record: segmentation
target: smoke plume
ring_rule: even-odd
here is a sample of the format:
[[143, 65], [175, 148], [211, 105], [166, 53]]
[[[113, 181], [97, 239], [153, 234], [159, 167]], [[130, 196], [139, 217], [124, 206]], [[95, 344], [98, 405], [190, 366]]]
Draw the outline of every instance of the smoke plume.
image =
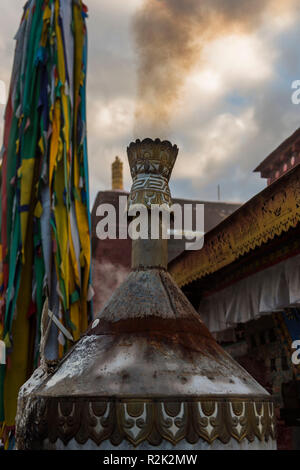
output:
[[129, 273], [130, 269], [118, 264], [114, 264], [107, 260], [102, 260], [101, 262], [95, 258], [94, 258], [92, 266], [93, 272], [93, 279], [95, 294], [93, 301], [94, 305], [94, 312], [97, 316], [106, 303], [114, 292], [119, 286], [125, 280]]
[[135, 134], [141, 137], [145, 135], [165, 137], [168, 130], [168, 125], [174, 111], [174, 106], [178, 101], [186, 78], [195, 64], [201, 60], [201, 50], [206, 43], [229, 33], [241, 33], [250, 32], [258, 28], [262, 20], [267, 15], [275, 15], [290, 7], [294, 0], [145, 0], [142, 8], [137, 11], [133, 21], [133, 28], [138, 60], [138, 92], [135, 116]]

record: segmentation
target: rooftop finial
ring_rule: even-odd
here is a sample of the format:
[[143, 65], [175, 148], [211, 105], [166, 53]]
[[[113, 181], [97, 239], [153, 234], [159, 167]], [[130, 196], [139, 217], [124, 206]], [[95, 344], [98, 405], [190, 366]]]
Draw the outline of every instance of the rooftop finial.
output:
[[112, 190], [123, 190], [123, 163], [119, 158], [117, 155], [112, 165]]

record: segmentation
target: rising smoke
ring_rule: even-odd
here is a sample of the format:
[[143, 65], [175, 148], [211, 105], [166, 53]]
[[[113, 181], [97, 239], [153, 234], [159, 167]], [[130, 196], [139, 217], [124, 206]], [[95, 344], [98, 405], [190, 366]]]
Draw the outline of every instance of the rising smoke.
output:
[[278, 14], [291, 6], [294, 0], [145, 0], [142, 8], [137, 11], [133, 21], [133, 29], [138, 59], [138, 92], [135, 116], [135, 136], [167, 137], [170, 120], [174, 112], [174, 108], [179, 99], [187, 76], [191, 71], [194, 65], [201, 60], [201, 50], [206, 43], [228, 33], [248, 33], [259, 27], [262, 20], [268, 15]]
[[130, 271], [129, 267], [127, 268], [121, 265], [114, 264], [107, 260], [102, 260], [100, 261], [94, 258], [92, 268], [93, 269], [92, 276], [94, 285], [95, 295], [93, 300], [94, 308], [93, 306], [95, 315], [98, 315], [115, 290], [122, 284], [128, 275]]

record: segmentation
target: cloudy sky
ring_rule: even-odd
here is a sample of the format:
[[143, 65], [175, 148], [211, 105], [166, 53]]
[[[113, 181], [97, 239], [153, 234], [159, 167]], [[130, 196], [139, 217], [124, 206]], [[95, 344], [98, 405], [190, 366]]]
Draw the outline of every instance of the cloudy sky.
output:
[[[258, 14], [249, 11], [249, 0], [239, 0], [239, 15], [244, 16], [238, 27], [227, 19], [232, 17], [230, 8], [234, 8], [237, 0], [209, 0], [214, 6], [213, 12], [202, 13], [201, 24], [196, 24], [193, 40], [202, 44], [193, 50], [193, 60], [186, 66], [181, 64], [181, 74], [175, 97], [168, 105], [168, 125], [162, 124], [162, 137], [167, 138], [179, 146], [180, 152], [174, 171], [171, 187], [174, 196], [200, 199], [217, 200], [217, 184], [221, 185], [221, 199], [227, 201], [246, 201], [265, 186], [265, 181], [252, 171], [267, 155], [300, 125], [300, 107], [291, 103], [291, 83], [300, 77], [300, 8], [294, 0], [266, 0], [267, 6]], [[140, 9], [150, 2], [180, 3], [176, 0], [86, 0], [89, 10], [88, 136], [91, 195], [92, 201], [98, 190], [110, 189], [110, 166], [115, 156], [119, 155], [125, 163], [125, 188], [130, 190], [130, 178], [126, 155], [126, 147], [133, 138], [146, 136], [136, 119], [136, 108], [140, 95], [140, 79], [143, 44], [136, 42], [142, 39], [136, 33], [137, 17], [141, 23]], [[13, 39], [21, 17], [24, 0], [2, 0], [0, 7], [0, 77], [8, 88], [15, 44]], [[172, 32], [173, 37], [181, 43], [172, 53], [177, 53], [187, 37], [185, 29], [178, 25], [178, 31]], [[153, 17], [143, 16], [144, 25], [150, 24], [151, 30], [161, 23], [158, 12], [153, 26]], [[2, 140], [4, 106], [0, 105], [0, 137]], [[227, 27], [219, 28], [212, 18], [223, 17], [222, 24], [227, 21]], [[161, 35], [159, 30], [155, 34], [157, 51]], [[219, 11], [227, 3], [229, 14]], [[192, 4], [194, 0], [181, 0], [180, 7], [185, 2]], [[188, 16], [177, 14], [178, 21]], [[155, 127], [161, 127], [158, 119]], [[251, 0], [253, 6], [257, 0]], [[195, 13], [192, 18], [195, 24]]]

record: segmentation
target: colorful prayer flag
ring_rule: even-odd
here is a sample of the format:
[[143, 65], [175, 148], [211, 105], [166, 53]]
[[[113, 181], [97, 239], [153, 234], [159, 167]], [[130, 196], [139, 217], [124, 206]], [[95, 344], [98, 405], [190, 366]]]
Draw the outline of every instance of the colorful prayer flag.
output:
[[[0, 365], [0, 422], [5, 423], [4, 429], [10, 429], [14, 425], [18, 390], [39, 363], [40, 324], [43, 306], [47, 297], [52, 312], [77, 341], [91, 319], [91, 250], [86, 121], [87, 32], [86, 26], [87, 8], [81, 0], [29, 0], [25, 5], [20, 27], [16, 35], [16, 49], [5, 118], [4, 142], [2, 151], [1, 186], [0, 306], [0, 339], [6, 344], [6, 364]], [[63, 347], [58, 340], [59, 332], [53, 322], [46, 356], [53, 360], [61, 357], [71, 343], [67, 338]]]

